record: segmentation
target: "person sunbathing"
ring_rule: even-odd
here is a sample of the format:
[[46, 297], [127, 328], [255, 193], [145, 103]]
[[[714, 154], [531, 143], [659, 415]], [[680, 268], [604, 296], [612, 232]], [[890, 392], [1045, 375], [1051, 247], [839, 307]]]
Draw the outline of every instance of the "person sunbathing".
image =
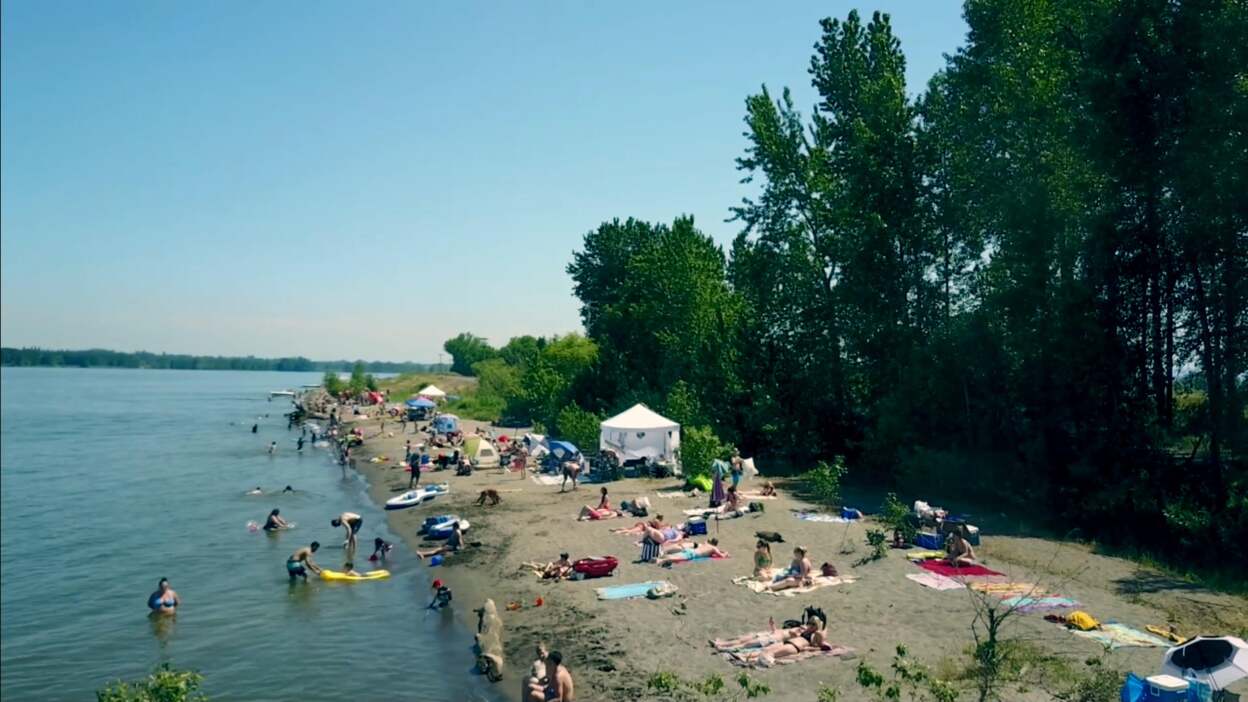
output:
[[559, 560], [542, 564], [535, 562], [529, 562], [522, 564], [522, 568], [531, 570], [543, 579], [554, 580], [560, 580], [569, 577], [573, 571], [572, 564], [569, 558], [569, 554], [565, 552], [560, 554]]
[[684, 548], [677, 552], [670, 555], [661, 556], [656, 562], [661, 566], [668, 567], [675, 563], [707, 558], [725, 558], [729, 555], [718, 547], [718, 539], [711, 539], [707, 544], [701, 545], [694, 544], [692, 548]]
[[611, 508], [610, 502], [608, 496], [608, 490], [605, 486], [601, 488], [601, 497], [597, 507], [583, 506], [577, 520], [595, 520], [612, 518], [617, 516], [617, 512]]
[[769, 623], [769, 631], [746, 634], [732, 639], [714, 639], [709, 642], [717, 651], [732, 651], [747, 648], [760, 648], [784, 641], [795, 636], [799, 636], [806, 627], [802, 625], [776, 630], [773, 618]]
[[647, 522], [639, 522], [630, 527], [612, 529], [610, 533], [617, 534], [642, 536], [646, 534], [648, 529], [653, 529], [661, 532], [667, 527], [663, 521], [663, 514], [656, 514], [655, 517]]
[[782, 641], [764, 647], [758, 651], [753, 651], [739, 655], [746, 664], [770, 666], [780, 659], [795, 656], [811, 649], [819, 650], [826, 645], [826, 637], [823, 623], [820, 619], [812, 617], [803, 627], [799, 627], [796, 634], [788, 636]]
[[946, 542], [946, 554], [945, 562], [951, 566], [958, 567], [972, 566], [977, 564], [974, 550], [959, 531], [954, 531], [949, 536]]
[[775, 591], [806, 586], [813, 584], [812, 572], [813, 567], [807, 556], [807, 548], [799, 546], [793, 550], [794, 557], [788, 569], [783, 577], [770, 585], [768, 589]]
[[754, 554], [754, 567], [753, 574], [755, 578], [762, 579], [766, 577], [772, 566], [773, 560], [770, 548], [770, 544], [766, 541], [759, 539], [756, 544], [756, 550]]
[[764, 483], [764, 484], [760, 493], [761, 496], [770, 497], [777, 496], [777, 492], [773, 483], [769, 480]]

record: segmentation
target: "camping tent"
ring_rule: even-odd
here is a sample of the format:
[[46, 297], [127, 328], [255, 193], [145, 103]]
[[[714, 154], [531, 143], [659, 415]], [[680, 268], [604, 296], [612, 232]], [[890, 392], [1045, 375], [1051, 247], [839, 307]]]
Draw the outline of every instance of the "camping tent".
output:
[[552, 440], [547, 442], [549, 449], [559, 460], [565, 460], [579, 455], [579, 449], [574, 445], [568, 442]]
[[470, 437], [465, 441], [464, 454], [477, 468], [486, 468], [499, 467], [500, 459], [498, 452], [490, 442], [480, 437]]
[[457, 431], [459, 430], [459, 420], [457, 416], [449, 414], [442, 414], [434, 418], [433, 423], [434, 432], [441, 434]]
[[417, 395], [434, 399], [441, 399], [446, 397], [446, 393], [432, 384], [425, 387], [416, 393]]
[[680, 446], [680, 425], [662, 416], [639, 403], [621, 413], [602, 422], [600, 426], [600, 449], [615, 451], [623, 461], [638, 459], [671, 460]]

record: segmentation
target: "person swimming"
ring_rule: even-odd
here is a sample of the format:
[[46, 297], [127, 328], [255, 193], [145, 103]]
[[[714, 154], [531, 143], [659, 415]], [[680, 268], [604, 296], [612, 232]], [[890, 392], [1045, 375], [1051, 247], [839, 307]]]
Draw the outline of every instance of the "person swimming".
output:
[[179, 595], [171, 587], [167, 578], [162, 577], [158, 583], [158, 589], [149, 596], [148, 601], [149, 609], [160, 614], [176, 614], [176, 609], [181, 603]]
[[263, 491], [261, 487], [257, 485], [254, 489], [247, 492], [245, 494], [250, 496], [263, 495]]
[[275, 508], [269, 514], [262, 529], [267, 532], [272, 532], [284, 529], [288, 529], [292, 527], [287, 521], [280, 516], [280, 510]]
[[288, 485], [286, 485], [282, 492], [285, 493], [293, 493], [296, 491], [295, 490], [292, 486]]

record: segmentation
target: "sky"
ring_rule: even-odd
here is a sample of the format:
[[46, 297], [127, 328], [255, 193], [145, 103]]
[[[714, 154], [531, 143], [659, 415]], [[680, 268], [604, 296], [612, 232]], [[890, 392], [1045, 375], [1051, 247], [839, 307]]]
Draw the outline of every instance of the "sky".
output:
[[219, 1], [208, 3], [6, 0], [0, 8], [0, 340], [5, 345], [162, 351], [177, 353], [435, 361], [448, 337], [467, 330], [501, 344], [513, 335], [579, 332], [578, 308], [565, 268], [585, 233], [614, 217], [666, 222], [690, 213], [700, 228], [726, 246], [741, 226], [724, 220], [747, 191], [733, 162], [744, 152], [744, 99], [765, 84], [775, 93], [789, 85], [805, 115], [816, 101], [806, 73], [822, 17], [888, 11], [907, 58], [907, 88], [916, 95], [966, 36], [958, 1], [851, 2], [424, 2], [372, 3]]

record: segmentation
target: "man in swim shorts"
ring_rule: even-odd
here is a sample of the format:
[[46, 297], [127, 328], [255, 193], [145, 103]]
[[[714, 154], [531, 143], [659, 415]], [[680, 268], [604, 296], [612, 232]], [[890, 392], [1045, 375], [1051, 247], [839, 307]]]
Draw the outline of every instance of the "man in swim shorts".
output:
[[299, 549], [290, 556], [286, 563], [287, 572], [292, 582], [298, 577], [303, 577], [306, 583], [307, 577], [307, 570], [311, 570], [313, 573], [320, 574], [321, 570], [312, 560], [312, 556], [319, 548], [319, 542], [313, 541], [310, 545]]
[[331, 525], [335, 527], [342, 527], [346, 530], [347, 538], [343, 546], [353, 551], [356, 547], [356, 535], [359, 531], [362, 525], [362, 516], [351, 512], [344, 512], [337, 518], [331, 520]]
[[573, 702], [575, 698], [573, 681], [569, 671], [561, 665], [562, 657], [559, 651], [551, 651], [546, 658], [546, 676], [542, 681], [530, 684], [527, 700], [531, 702]]

